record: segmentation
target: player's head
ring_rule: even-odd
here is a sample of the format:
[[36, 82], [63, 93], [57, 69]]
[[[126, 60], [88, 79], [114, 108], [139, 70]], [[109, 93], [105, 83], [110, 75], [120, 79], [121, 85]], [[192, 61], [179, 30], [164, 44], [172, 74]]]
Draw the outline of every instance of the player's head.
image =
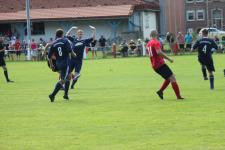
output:
[[208, 35], [208, 29], [203, 29], [202, 31], [202, 35], [203, 37], [207, 37]]
[[158, 33], [157, 30], [151, 30], [150, 34], [150, 38], [154, 38], [153, 39], [158, 37]]
[[77, 38], [80, 39], [82, 38], [83, 34], [83, 30], [79, 29], [77, 32]]
[[56, 32], [56, 38], [62, 38], [64, 34], [64, 31], [61, 29], [57, 29]]

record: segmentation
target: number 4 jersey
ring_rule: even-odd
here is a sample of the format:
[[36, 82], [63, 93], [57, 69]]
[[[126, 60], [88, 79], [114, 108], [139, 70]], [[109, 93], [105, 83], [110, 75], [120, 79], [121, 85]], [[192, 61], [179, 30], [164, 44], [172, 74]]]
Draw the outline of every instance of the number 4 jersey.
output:
[[151, 62], [153, 69], [156, 69], [160, 67], [165, 64], [164, 59], [160, 56], [158, 55], [157, 51], [161, 50], [161, 46], [159, 41], [157, 39], [154, 39], [150, 40], [147, 44], [147, 48], [148, 52]]
[[200, 39], [194, 44], [193, 49], [197, 49], [198, 51], [198, 55], [199, 59], [211, 59], [212, 57], [212, 55], [213, 51], [218, 49], [218, 47], [214, 40], [209, 38], [204, 38]]

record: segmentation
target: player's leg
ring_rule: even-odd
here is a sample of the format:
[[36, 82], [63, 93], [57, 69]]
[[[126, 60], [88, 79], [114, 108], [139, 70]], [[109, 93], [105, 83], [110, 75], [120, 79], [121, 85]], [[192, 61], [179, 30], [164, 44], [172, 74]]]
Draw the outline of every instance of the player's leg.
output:
[[65, 92], [63, 98], [67, 100], [69, 100], [68, 94], [70, 83], [70, 72], [69, 74], [70, 70], [68, 65], [64, 78], [65, 84]]
[[2, 62], [2, 67], [4, 71], [4, 75], [7, 82], [9, 83], [10, 82], [14, 82], [10, 80], [8, 76], [8, 71], [4, 60], [2, 60], [1, 64]]
[[213, 90], [214, 88], [214, 76], [213, 71], [209, 71], [210, 85], [210, 89]]
[[204, 80], [208, 80], [207, 73], [206, 66], [202, 64], [201, 66], [202, 68], [202, 72]]
[[64, 82], [61, 78], [56, 84], [54, 90], [53, 91], [49, 96], [49, 97], [52, 103], [53, 102], [54, 102], [55, 97], [59, 91], [62, 87], [64, 83]]
[[177, 99], [185, 99], [181, 97], [180, 90], [176, 80], [175, 75], [173, 75], [169, 77], [169, 79], [171, 83], [173, 89], [176, 95]]
[[80, 62], [76, 62], [75, 67], [75, 75], [72, 82], [71, 87], [71, 89], [74, 89], [74, 87], [78, 80], [80, 76], [80, 72], [82, 67], [82, 61]]

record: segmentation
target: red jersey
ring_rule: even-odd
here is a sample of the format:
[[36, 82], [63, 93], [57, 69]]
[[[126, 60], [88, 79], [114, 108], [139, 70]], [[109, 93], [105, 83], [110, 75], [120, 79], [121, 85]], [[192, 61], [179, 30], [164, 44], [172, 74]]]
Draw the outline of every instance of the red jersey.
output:
[[161, 50], [161, 46], [160, 42], [156, 39], [154, 39], [150, 40], [147, 44], [147, 48], [148, 52], [151, 62], [153, 69], [156, 69], [160, 67], [165, 64], [164, 59], [160, 56], [157, 54], [157, 51]]
[[20, 50], [20, 48], [21, 44], [19, 40], [18, 39], [15, 43], [15, 50]]

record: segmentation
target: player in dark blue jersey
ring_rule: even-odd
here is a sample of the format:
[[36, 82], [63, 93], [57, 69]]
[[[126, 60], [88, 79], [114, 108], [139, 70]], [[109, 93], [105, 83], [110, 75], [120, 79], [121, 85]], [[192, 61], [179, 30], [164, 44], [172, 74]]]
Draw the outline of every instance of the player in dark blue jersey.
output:
[[55, 97], [58, 92], [63, 86], [64, 83], [65, 85], [65, 92], [63, 98], [68, 100], [68, 92], [70, 83], [69, 70], [69, 64], [71, 56], [71, 52], [74, 57], [75, 55], [72, 50], [71, 44], [69, 42], [65, 37], [64, 39], [63, 31], [62, 29], [58, 29], [56, 32], [56, 38], [57, 38], [52, 44], [49, 51], [48, 56], [50, 66], [52, 69], [53, 70], [55, 69], [53, 64], [52, 61], [52, 57], [54, 54], [56, 61], [56, 66], [60, 74], [60, 81], [58, 82], [57, 83], [53, 92], [49, 96], [51, 102], [54, 102]]
[[217, 45], [213, 39], [208, 38], [208, 30], [206, 29], [205, 28], [202, 32], [202, 38], [197, 41], [194, 45], [192, 49], [197, 50], [198, 50], [198, 59], [200, 63], [202, 66], [202, 72], [205, 80], [206, 78], [207, 80], [207, 76], [206, 69], [208, 70], [210, 79], [210, 89], [214, 90], [214, 75], [213, 73], [215, 70], [212, 56], [213, 52], [213, 51], [218, 50], [218, 46]]
[[91, 38], [86, 39], [82, 39], [83, 35], [83, 31], [81, 30], [77, 30], [77, 37], [75, 38], [71, 37], [70, 34], [73, 31], [71, 30], [77, 29], [77, 27], [73, 27], [68, 31], [66, 35], [70, 41], [71, 41], [73, 46], [72, 48], [74, 53], [76, 53], [76, 57], [72, 57], [70, 63], [70, 72], [72, 73], [74, 69], [75, 71], [75, 77], [74, 75], [73, 80], [71, 85], [71, 89], [74, 89], [74, 86], [78, 80], [79, 76], [80, 78], [80, 73], [82, 66], [83, 61], [83, 57], [84, 51], [86, 46], [90, 46], [90, 43], [94, 40], [95, 40], [96, 35], [96, 31], [95, 27], [91, 26], [89, 26], [93, 32], [93, 34]]
[[4, 40], [1, 36], [0, 39], [0, 67], [2, 67], [4, 71], [5, 78], [8, 83], [10, 82], [14, 82], [10, 80], [8, 76], [8, 73], [6, 65], [4, 58], [6, 46], [4, 44]]

